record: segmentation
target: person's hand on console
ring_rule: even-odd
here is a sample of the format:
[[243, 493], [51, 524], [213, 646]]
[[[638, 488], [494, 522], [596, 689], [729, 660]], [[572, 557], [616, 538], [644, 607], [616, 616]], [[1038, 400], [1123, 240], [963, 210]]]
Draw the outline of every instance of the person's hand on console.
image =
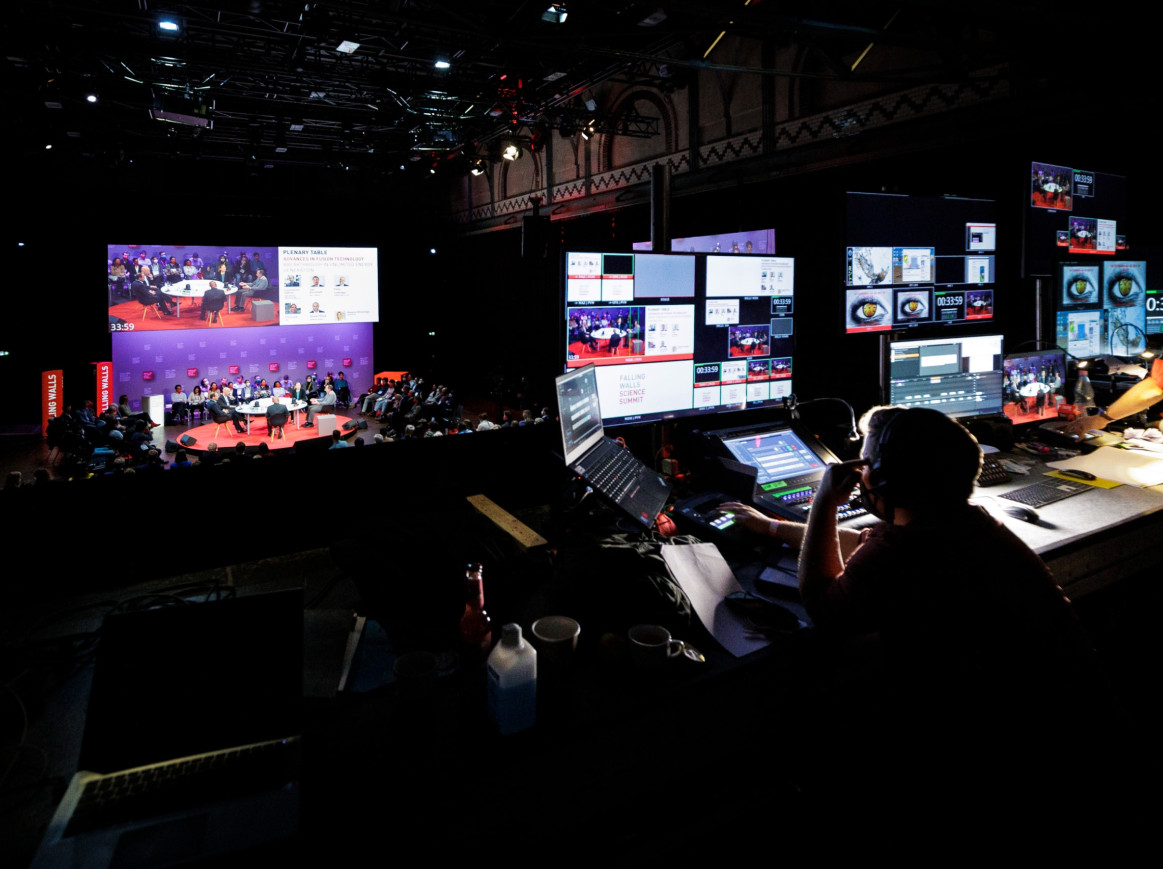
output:
[[868, 460], [862, 458], [839, 463], [827, 465], [813, 500], [813, 506], [820, 504], [838, 508], [849, 501], [853, 489], [861, 479], [861, 470], [869, 464]]
[[1059, 431], [1064, 434], [1077, 438], [1083, 438], [1089, 430], [1102, 431], [1112, 420], [1101, 414], [1084, 414], [1062, 426]]
[[721, 512], [730, 512], [734, 514], [737, 522], [749, 531], [765, 536], [773, 536], [772, 527], [776, 521], [753, 507], [737, 501], [722, 503], [717, 510]]

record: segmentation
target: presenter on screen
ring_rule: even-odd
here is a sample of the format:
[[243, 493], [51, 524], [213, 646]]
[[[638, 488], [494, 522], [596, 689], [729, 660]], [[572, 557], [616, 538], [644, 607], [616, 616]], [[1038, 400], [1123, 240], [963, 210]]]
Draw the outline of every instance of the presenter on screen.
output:
[[239, 284], [239, 289], [236, 298], [238, 300], [232, 310], [236, 312], [243, 312], [246, 300], [255, 294], [265, 291], [269, 286], [269, 282], [263, 269], [258, 269], [256, 272], [256, 277], [253, 283], [249, 284], [244, 282]]
[[1088, 431], [1102, 431], [1112, 422], [1147, 410], [1163, 398], [1163, 358], [1155, 358], [1149, 374], [1115, 400], [1109, 408], [1096, 414], [1083, 416], [1067, 424], [1061, 430], [1074, 436], [1082, 436]]

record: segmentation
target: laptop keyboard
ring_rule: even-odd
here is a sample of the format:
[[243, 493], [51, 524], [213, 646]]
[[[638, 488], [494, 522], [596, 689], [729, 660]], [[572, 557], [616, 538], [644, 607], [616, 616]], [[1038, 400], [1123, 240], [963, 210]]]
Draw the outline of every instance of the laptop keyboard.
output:
[[299, 739], [295, 737], [225, 750], [102, 776], [87, 783], [64, 833], [66, 837], [258, 793], [275, 790], [293, 781], [297, 777]]
[[588, 480], [600, 490], [605, 492], [615, 500], [621, 497], [629, 486], [637, 479], [640, 464], [630, 450], [616, 447], [604, 449], [598, 460], [596, 469], [592, 467], [587, 473]]

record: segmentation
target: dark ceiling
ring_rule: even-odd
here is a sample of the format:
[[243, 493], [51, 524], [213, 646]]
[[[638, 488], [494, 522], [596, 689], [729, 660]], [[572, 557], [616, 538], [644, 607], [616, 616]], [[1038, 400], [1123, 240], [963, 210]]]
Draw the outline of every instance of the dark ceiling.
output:
[[[612, 79], [681, 88], [691, 69], [909, 82], [951, 78], [1046, 47], [1005, 38], [1038, 23], [1044, 4], [978, 3], [970, 19], [956, 4], [932, 2], [743, 2], [571, 2], [563, 25], [542, 20], [547, 2], [403, 0], [343, 0], [315, 3], [257, 0], [226, 3], [62, 2], [20, 0], [7, 6], [5, 91], [22, 128], [18, 146], [31, 152], [50, 145], [68, 155], [72, 168], [99, 174], [133, 161], [147, 165], [190, 157], [258, 170], [282, 166], [343, 167], [389, 173], [455, 164], [462, 169], [469, 157], [493, 156], [504, 135], [519, 134], [526, 143], [550, 131], [577, 132], [592, 118], [600, 128], [606, 119], [584, 105], [594, 86]], [[722, 32], [798, 49], [798, 69], [756, 69], [757, 52], [742, 53], [730, 39], [703, 57]], [[617, 132], [648, 137], [658, 130], [653, 118], [643, 118]], [[208, 122], [202, 127], [155, 120], [150, 109]], [[870, 44], [882, 54], [852, 72], [852, 59]], [[177, 35], [164, 35], [157, 23], [167, 13], [180, 23]], [[339, 51], [343, 39], [359, 44], [352, 54]]]

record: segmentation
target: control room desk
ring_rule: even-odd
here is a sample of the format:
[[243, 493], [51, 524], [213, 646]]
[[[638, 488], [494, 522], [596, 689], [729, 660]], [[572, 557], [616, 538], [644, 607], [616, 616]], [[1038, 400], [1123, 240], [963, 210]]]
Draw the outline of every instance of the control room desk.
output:
[[1125, 485], [1110, 489], [1097, 488], [1039, 508], [1040, 521], [1035, 525], [1002, 512], [1000, 494], [1039, 481], [1049, 468], [1039, 462], [1027, 476], [1015, 475], [1011, 482], [974, 490], [974, 501], [982, 505], [1042, 557], [1057, 581], [1070, 597], [1077, 598], [1098, 590], [1124, 577], [1163, 563], [1163, 485], [1145, 489]]

